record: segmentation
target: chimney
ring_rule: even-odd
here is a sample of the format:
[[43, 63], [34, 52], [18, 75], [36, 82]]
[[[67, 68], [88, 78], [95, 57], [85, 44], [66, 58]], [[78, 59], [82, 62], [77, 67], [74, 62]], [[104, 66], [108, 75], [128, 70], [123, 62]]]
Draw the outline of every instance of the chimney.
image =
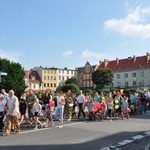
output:
[[150, 58], [150, 53], [148, 51], [146, 54], [147, 60], [147, 64], [149, 62]]
[[119, 59], [117, 57], [116, 59], [116, 65], [120, 64], [119, 63]]
[[99, 61], [99, 65], [101, 65], [102, 61]]
[[108, 64], [108, 60], [106, 59], [104, 59], [104, 68], [106, 68]]
[[133, 63], [137, 62], [136, 61], [136, 56], [134, 54], [133, 59]]

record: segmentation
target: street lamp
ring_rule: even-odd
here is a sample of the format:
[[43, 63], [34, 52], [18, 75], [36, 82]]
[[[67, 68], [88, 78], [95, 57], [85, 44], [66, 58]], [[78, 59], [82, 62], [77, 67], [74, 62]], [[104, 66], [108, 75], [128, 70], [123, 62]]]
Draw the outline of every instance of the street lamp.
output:
[[141, 68], [142, 68], [143, 74], [143, 85], [145, 88], [145, 76], [144, 72], [145, 68], [141, 65], [138, 66]]

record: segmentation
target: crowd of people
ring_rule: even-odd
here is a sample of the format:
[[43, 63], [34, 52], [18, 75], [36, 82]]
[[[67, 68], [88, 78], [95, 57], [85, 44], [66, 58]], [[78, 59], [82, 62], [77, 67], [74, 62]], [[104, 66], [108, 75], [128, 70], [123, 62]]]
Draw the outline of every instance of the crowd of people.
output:
[[[61, 91], [57, 92], [56, 100], [53, 100], [53, 96], [50, 91], [46, 91], [43, 98], [42, 93], [39, 93], [37, 96], [32, 89], [29, 89], [29, 93], [24, 92], [19, 100], [12, 89], [6, 93], [5, 89], [2, 89], [0, 95], [0, 130], [2, 136], [6, 135], [10, 135], [11, 132], [18, 134], [20, 133], [20, 127], [24, 120], [27, 126], [31, 126], [35, 130], [42, 127], [48, 127], [50, 122], [52, 127], [54, 124], [54, 119], [57, 119], [59, 122], [59, 128], [62, 128], [64, 123], [63, 120], [66, 119], [71, 122], [71, 118], [80, 119], [82, 115], [83, 118], [88, 118], [89, 120], [94, 119], [109, 120], [111, 123], [113, 119], [119, 119], [120, 115], [122, 120], [127, 117], [128, 120], [130, 118], [130, 114], [141, 114], [146, 112], [149, 106], [150, 93], [149, 91], [141, 92], [134, 92], [130, 91], [128, 94], [118, 91], [109, 92], [104, 96], [103, 94], [99, 95], [99, 93], [95, 92], [93, 97], [87, 93], [83, 93], [81, 89], [78, 95], [68, 90], [66, 94]], [[38, 117], [43, 116], [43, 121]], [[4, 125], [4, 118], [7, 121]], [[84, 112], [86, 108], [88, 111]]]

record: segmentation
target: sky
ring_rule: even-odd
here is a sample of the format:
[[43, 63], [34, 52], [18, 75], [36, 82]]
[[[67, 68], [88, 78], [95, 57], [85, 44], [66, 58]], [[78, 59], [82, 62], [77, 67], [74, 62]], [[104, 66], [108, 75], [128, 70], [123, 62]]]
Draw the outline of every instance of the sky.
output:
[[129, 57], [146, 55], [150, 50], [150, 0], [0, 0], [0, 57], [8, 59], [14, 62], [20, 63], [24, 69], [29, 69], [40, 66], [45, 67], [68, 68], [72, 69], [76, 67], [83, 67], [88, 60], [92, 66], [100, 63], [98, 61], [104, 61], [104, 59], [113, 60], [117, 58], [121, 59]]

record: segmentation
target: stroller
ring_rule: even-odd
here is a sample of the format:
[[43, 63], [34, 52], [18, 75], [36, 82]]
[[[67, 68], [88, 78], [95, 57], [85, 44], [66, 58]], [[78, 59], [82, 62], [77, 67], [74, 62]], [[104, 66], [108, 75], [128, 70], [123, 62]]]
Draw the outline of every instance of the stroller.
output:
[[89, 115], [89, 120], [95, 119], [93, 120], [101, 119], [100, 108], [100, 104], [97, 102], [92, 102], [94, 103], [90, 103], [87, 107], [88, 107]]

